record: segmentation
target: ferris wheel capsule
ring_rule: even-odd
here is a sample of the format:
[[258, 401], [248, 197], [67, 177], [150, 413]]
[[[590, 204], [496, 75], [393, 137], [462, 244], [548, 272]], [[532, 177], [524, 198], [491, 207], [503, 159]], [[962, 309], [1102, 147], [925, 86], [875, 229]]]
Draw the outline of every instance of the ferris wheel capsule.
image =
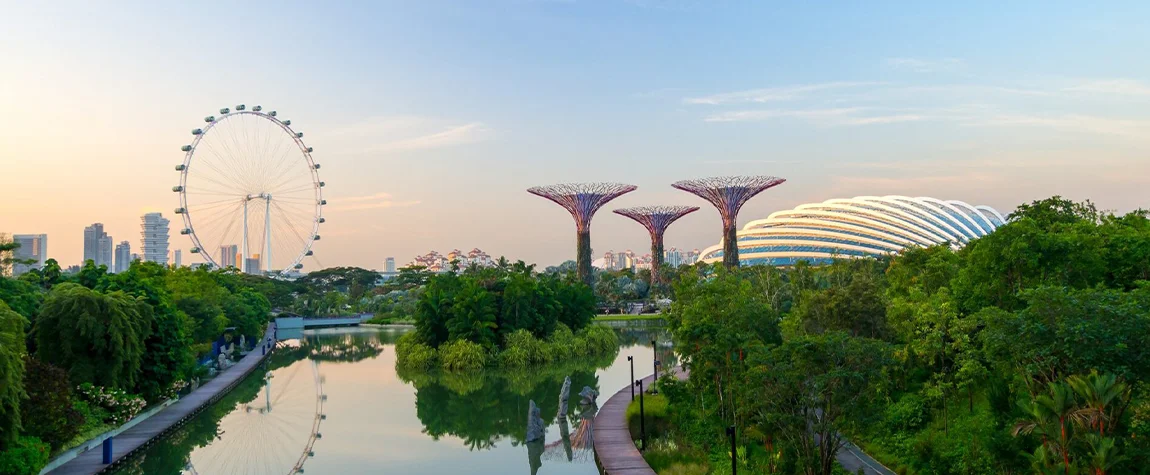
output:
[[192, 130], [192, 135], [200, 135], [203, 133], [202, 129], [198, 128]]
[[282, 121], [282, 123], [286, 126], [290, 126], [291, 124], [291, 119]]
[[319, 186], [322, 187], [326, 186], [325, 185], [325, 182], [321, 181], [320, 183], [319, 181]]
[[317, 222], [323, 224], [321, 223], [325, 223], [326, 219], [323, 217], [321, 217], [317, 219]]
[[221, 108], [219, 111], [220, 114], [228, 114], [230, 111], [230, 109], [228, 108]]
[[182, 214], [186, 212], [186, 209], [182, 207], [178, 207], [180, 208], [175, 208], [174, 213], [177, 214]]
[[200, 248], [196, 247], [194, 247], [190, 249], [190, 252], [196, 254], [200, 253]]
[[173, 192], [182, 192], [184, 191], [184, 187], [182, 186], [176, 185], [178, 186], [174, 186], [172, 189]]
[[175, 170], [178, 171], [182, 171], [186, 169], [186, 167], [184, 164], [180, 164], [175, 166]]
[[296, 264], [293, 268], [298, 270], [303, 268], [303, 265], [301, 264]]
[[310, 250], [305, 253], [305, 256], [313, 256], [314, 252], [311, 250]]
[[319, 204], [321, 205], [325, 205], [327, 204], [327, 200], [323, 199], [325, 200], [320, 200]]
[[190, 232], [192, 232], [190, 228], [183, 228], [185, 229], [181, 229], [180, 234], [183, 235], [187, 235], [192, 233]]
[[252, 108], [253, 111], [258, 112], [262, 111], [262, 107], [259, 105], [257, 105]]
[[241, 104], [234, 107], [236, 111], [241, 111], [245, 110], [246, 106], [244, 104]]
[[205, 122], [210, 123], [215, 122], [215, 117], [213, 116], [208, 116], [204, 118], [204, 120]]
[[191, 145], [185, 145], [181, 147], [181, 151], [186, 152], [190, 151], [192, 149]]
[[313, 240], [317, 241], [321, 239], [321, 236], [317, 234], [313, 238]]
[[306, 149], [308, 153], [311, 153], [315, 150], [311, 147], [307, 147]]
[[318, 164], [314, 164], [314, 169], [320, 169], [320, 164], [316, 163]]
[[273, 110], [273, 111], [268, 112], [268, 115], [271, 117], [275, 117], [277, 116], [277, 112]]

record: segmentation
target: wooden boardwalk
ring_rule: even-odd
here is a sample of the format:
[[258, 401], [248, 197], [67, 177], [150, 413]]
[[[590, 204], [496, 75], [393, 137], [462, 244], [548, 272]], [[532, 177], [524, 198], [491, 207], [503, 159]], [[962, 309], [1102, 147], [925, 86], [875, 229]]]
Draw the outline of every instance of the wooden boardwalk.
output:
[[[171, 430], [178, 427], [209, 405], [217, 401], [255, 369], [267, 355], [257, 349], [247, 354], [232, 367], [183, 398], [135, 426], [113, 438], [113, 464], [102, 464], [102, 447], [95, 447], [48, 473], [54, 475], [89, 475], [103, 472], [113, 467], [138, 451], [151, 445], [151, 443]], [[274, 341], [275, 334], [273, 326], [270, 324], [262, 342], [267, 342], [269, 337]]]
[[[656, 475], [636, 447], [630, 433], [626, 418], [626, 411], [631, 401], [631, 390], [629, 386], [621, 389], [607, 400], [595, 417], [593, 433], [594, 447], [597, 461], [604, 475]], [[650, 375], [642, 379], [645, 390], [649, 390], [654, 379], [654, 375]], [[673, 372], [678, 379], [685, 380], [689, 374], [678, 368]]]

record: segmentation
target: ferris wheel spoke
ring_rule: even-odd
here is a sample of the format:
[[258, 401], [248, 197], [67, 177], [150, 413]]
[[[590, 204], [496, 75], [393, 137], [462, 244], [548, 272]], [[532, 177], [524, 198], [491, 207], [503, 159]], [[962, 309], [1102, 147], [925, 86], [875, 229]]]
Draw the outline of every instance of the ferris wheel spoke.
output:
[[[207, 157], [202, 157], [205, 158], [196, 164], [206, 166], [213, 171], [223, 180], [230, 182], [230, 184], [221, 184], [221, 186], [239, 189], [241, 186], [235, 177], [238, 176], [234, 173], [227, 173], [218, 167]], [[205, 151], [217, 158], [221, 162], [221, 166], [228, 167], [228, 161], [219, 155], [212, 146], [210, 142], [202, 142], [201, 145]]]
[[[245, 189], [242, 177], [244, 176], [239, 170], [235, 162], [235, 156], [228, 146], [227, 141], [209, 139], [203, 143], [207, 151], [217, 159], [223, 168], [228, 169], [228, 172], [219, 171], [223, 176], [227, 177], [234, 182], [237, 189]], [[221, 150], [217, 151], [217, 145]]]

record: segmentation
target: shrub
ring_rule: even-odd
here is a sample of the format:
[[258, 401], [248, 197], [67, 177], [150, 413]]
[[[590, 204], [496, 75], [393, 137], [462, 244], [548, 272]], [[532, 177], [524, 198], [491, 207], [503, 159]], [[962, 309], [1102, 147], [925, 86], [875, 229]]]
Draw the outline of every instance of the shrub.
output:
[[19, 438], [5, 450], [0, 452], [0, 474], [11, 475], [36, 475], [49, 462], [50, 450], [49, 445], [34, 437], [23, 436]]
[[521, 367], [531, 364], [543, 363], [551, 360], [551, 350], [550, 345], [536, 338], [527, 330], [521, 329], [513, 332], [506, 337], [504, 353], [507, 357], [500, 356], [500, 363], [514, 367]]
[[583, 340], [586, 346], [586, 353], [595, 354], [604, 354], [617, 350], [619, 344], [617, 335], [615, 331], [609, 327], [601, 325], [589, 325], [578, 332], [577, 337]]
[[73, 407], [72, 392], [67, 372], [53, 365], [31, 358], [25, 358], [24, 385], [27, 397], [20, 406], [23, 434], [34, 437], [47, 444], [54, 450], [58, 449], [77, 435], [80, 426], [84, 424], [84, 416]]
[[120, 425], [132, 419], [144, 409], [146, 402], [141, 398], [118, 389], [110, 389], [93, 385], [89, 383], [84, 383], [77, 387], [77, 391], [82, 399], [91, 404], [104, 408], [109, 414], [109, 419], [104, 421], [111, 424]]
[[569, 327], [559, 322], [547, 341], [550, 348], [552, 359], [557, 360], [563, 360], [582, 355], [586, 353], [586, 343], [576, 337]]
[[917, 393], [906, 393], [896, 403], [889, 406], [885, 410], [885, 422], [888, 428], [892, 432], [905, 431], [913, 431], [921, 428], [927, 420], [925, 401]]
[[459, 371], [476, 370], [481, 369], [486, 365], [487, 355], [486, 351], [482, 345], [466, 340], [454, 340], [441, 346], [438, 350], [442, 368], [448, 370]]
[[425, 344], [420, 341], [418, 334], [414, 332], [410, 332], [403, 335], [397, 340], [396, 345], [397, 365], [401, 368], [415, 370], [427, 370], [435, 367], [437, 354], [436, 350]]

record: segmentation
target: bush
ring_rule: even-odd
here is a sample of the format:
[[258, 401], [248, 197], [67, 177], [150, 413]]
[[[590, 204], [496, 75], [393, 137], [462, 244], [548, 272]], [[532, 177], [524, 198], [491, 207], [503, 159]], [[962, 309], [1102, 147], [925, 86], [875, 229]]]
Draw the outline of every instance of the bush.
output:
[[560, 322], [548, 338], [547, 342], [550, 347], [552, 359], [557, 360], [563, 360], [579, 356], [586, 354], [586, 344], [585, 340], [577, 338], [570, 328]]
[[534, 337], [529, 331], [520, 329], [508, 335], [505, 342], [505, 348], [500, 357], [500, 363], [506, 366], [515, 367], [523, 367], [529, 365], [542, 363], [550, 361], [552, 352], [549, 344]]
[[914, 431], [922, 427], [927, 420], [926, 408], [926, 404], [922, 397], [915, 393], [906, 393], [897, 402], [886, 408], [884, 417], [886, 425], [891, 432], [908, 431]]
[[74, 438], [85, 421], [84, 416], [73, 407], [72, 392], [67, 372], [53, 365], [31, 358], [25, 358], [24, 385], [27, 397], [20, 406], [23, 434], [37, 438], [50, 446], [52, 450], [57, 450]]
[[85, 383], [76, 388], [82, 399], [91, 404], [107, 410], [110, 416], [105, 422], [116, 425], [126, 423], [140, 413], [147, 404], [143, 399], [135, 395], [129, 394], [122, 390], [106, 388]]
[[486, 364], [487, 354], [484, 348], [480, 344], [465, 340], [454, 340], [441, 346], [438, 350], [442, 369], [457, 371], [478, 370], [484, 368]]
[[49, 462], [50, 450], [49, 445], [34, 437], [23, 436], [18, 439], [4, 451], [0, 451], [0, 474], [11, 475], [36, 475]]
[[396, 345], [397, 365], [401, 368], [413, 370], [427, 370], [433, 368], [436, 364], [436, 359], [437, 355], [436, 350], [421, 342], [416, 332], [411, 332], [403, 335], [397, 340]]
[[583, 340], [586, 346], [585, 352], [591, 354], [604, 354], [616, 351], [619, 345], [618, 337], [615, 331], [609, 327], [601, 325], [589, 325], [578, 332], [577, 337]]

